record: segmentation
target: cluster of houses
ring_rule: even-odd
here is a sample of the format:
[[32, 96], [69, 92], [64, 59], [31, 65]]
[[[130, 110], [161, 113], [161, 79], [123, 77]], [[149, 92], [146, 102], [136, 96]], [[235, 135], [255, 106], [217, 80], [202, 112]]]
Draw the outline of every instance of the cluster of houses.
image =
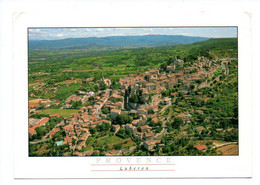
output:
[[[67, 119], [60, 125], [67, 135], [61, 145], [68, 144], [71, 150], [80, 150], [85, 147], [87, 138], [91, 135], [88, 128], [92, 127], [93, 128], [103, 123], [111, 124], [112, 122], [107, 119], [108, 115], [113, 122], [119, 114], [125, 113], [136, 114], [135, 119], [130, 123], [123, 125], [115, 124], [111, 126], [113, 132], [116, 133], [121, 129], [131, 131], [133, 140], [142, 141], [143, 147], [149, 151], [153, 150], [156, 145], [161, 143], [161, 140], [156, 137], [160, 134], [154, 132], [152, 127], [148, 126], [147, 119], [151, 120], [156, 124], [164, 118], [157, 116], [158, 108], [158, 104], [171, 105], [172, 101], [170, 97], [162, 97], [161, 92], [166, 89], [173, 88], [175, 84], [181, 84], [180, 91], [189, 91], [192, 84], [196, 84], [196, 88], [204, 87], [212, 83], [207, 80], [214, 76], [214, 72], [220, 68], [222, 68], [222, 74], [228, 74], [229, 71], [227, 67], [228, 61], [219, 62], [201, 57], [191, 67], [183, 67], [184, 62], [179, 59], [175, 59], [174, 62], [166, 67], [166, 71], [161, 72], [159, 69], [151, 69], [139, 75], [135, 76], [131, 75], [127, 77], [120, 78], [119, 83], [121, 86], [121, 90], [114, 90], [110, 89], [100, 90], [95, 93], [93, 92], [83, 93], [85, 96], [75, 95], [70, 95], [61, 108], [71, 108], [70, 101], [82, 101], [82, 103], [87, 102], [90, 97], [94, 97], [94, 101], [93, 104], [86, 107], [82, 107], [78, 113]], [[145, 101], [145, 103], [141, 104], [129, 102], [128, 98], [124, 97], [126, 93], [130, 88], [130, 96], [136, 93], [137, 91], [142, 90], [142, 97]], [[46, 123], [49, 118], [43, 118], [33, 125], [29, 130], [29, 134], [35, 134], [35, 128]], [[99, 82], [99, 85], [106, 85], [108, 88], [111, 84], [111, 80], [102, 78]], [[60, 130], [57, 127], [45, 136], [49, 137]], [[178, 116], [183, 118], [183, 120], [188, 120], [186, 114], [181, 114]], [[102, 113], [102, 109], [107, 109], [110, 113]], [[121, 155], [121, 151], [116, 153], [110, 155]], [[198, 132], [200, 132], [205, 128], [197, 128]], [[171, 94], [171, 96], [177, 96], [177, 92]], [[152, 110], [153, 114], [148, 114], [149, 110]], [[201, 146], [196, 147], [202, 151]], [[77, 155], [81, 155], [79, 152]]]
[[[173, 88], [173, 86], [180, 83], [181, 85], [179, 90], [185, 92], [189, 91], [192, 84], [196, 85], [196, 88], [201, 88], [210, 85], [211, 81], [207, 80], [213, 77], [215, 72], [221, 67], [222, 69], [221, 73], [227, 75], [229, 72], [227, 65], [230, 61], [226, 60], [221, 60], [220, 62], [216, 60], [210, 60], [203, 57], [199, 57], [198, 61], [193, 64], [193, 66], [187, 67], [183, 67], [183, 61], [179, 59], [175, 59], [175, 61], [170, 65], [166, 67], [166, 72], [162, 72], [158, 69], [153, 69], [146, 71], [143, 75], [132, 77], [127, 77], [121, 78], [119, 82], [123, 88], [127, 88], [127, 87], [131, 86], [131, 93], [135, 93], [135, 91], [139, 89], [143, 90], [143, 95], [146, 100], [149, 96], [149, 94], [160, 94], [161, 91], [166, 89]], [[177, 65], [182, 67], [177, 70], [176, 67]], [[218, 80], [218, 78], [215, 79]]]

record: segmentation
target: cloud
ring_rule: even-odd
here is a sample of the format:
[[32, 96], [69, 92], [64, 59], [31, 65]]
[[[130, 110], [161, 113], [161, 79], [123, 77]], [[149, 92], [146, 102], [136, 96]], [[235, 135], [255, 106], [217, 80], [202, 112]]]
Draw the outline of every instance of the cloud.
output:
[[58, 35], [57, 33], [57, 37], [61, 38], [62, 37], [65, 35], [63, 33], [59, 33]]
[[97, 31], [99, 32], [103, 32], [105, 30], [102, 28], [98, 28]]
[[40, 29], [36, 28], [38, 29], [34, 28], [29, 28], [29, 34], [41, 34], [48, 33], [44, 30]]
[[38, 33], [42, 31], [39, 29], [31, 29], [30, 27], [29, 32], [30, 33]]

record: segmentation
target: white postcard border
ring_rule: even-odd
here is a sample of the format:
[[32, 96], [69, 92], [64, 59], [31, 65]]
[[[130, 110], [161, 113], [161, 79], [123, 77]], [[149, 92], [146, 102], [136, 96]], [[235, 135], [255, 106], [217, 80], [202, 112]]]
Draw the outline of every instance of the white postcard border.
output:
[[[251, 142], [252, 144], [251, 131], [252, 124], [251, 115], [251, 99], [247, 98], [251, 96], [251, 48], [251, 18], [249, 13], [245, 12], [217, 12], [189, 11], [189, 17], [186, 13], [177, 10], [173, 11], [159, 11], [159, 15], [152, 12], [146, 11], [147, 16], [143, 16], [141, 11], [134, 12], [122, 12], [119, 10], [111, 10], [101, 9], [104, 13], [100, 15], [93, 11], [89, 10], [85, 12], [73, 12], [73, 14], [69, 14], [61, 12], [57, 15], [50, 12], [44, 14], [24, 12], [15, 13], [13, 17], [13, 69], [14, 79], [13, 83], [14, 91], [13, 143], [14, 159], [14, 178], [183, 178], [190, 177], [194, 178], [201, 177], [207, 178], [218, 177], [252, 177], [251, 156]], [[28, 157], [28, 92], [27, 87], [28, 83], [27, 60], [27, 27], [142, 27], [144, 26], [219, 26], [238, 26], [239, 60], [239, 156], [191, 156], [193, 157], [182, 156], [140, 157]], [[106, 171], [101, 172], [93, 171], [95, 164], [101, 161], [105, 164], [109, 164], [107, 161], [103, 162], [104, 159], [110, 159], [111, 164], [126, 164], [129, 160], [131, 165], [138, 162], [138, 158], [146, 165], [150, 161], [146, 158], [151, 158], [151, 164], [175, 164], [170, 167], [176, 171], [114, 171], [110, 172]], [[110, 169], [118, 168], [118, 166], [107, 165]]]

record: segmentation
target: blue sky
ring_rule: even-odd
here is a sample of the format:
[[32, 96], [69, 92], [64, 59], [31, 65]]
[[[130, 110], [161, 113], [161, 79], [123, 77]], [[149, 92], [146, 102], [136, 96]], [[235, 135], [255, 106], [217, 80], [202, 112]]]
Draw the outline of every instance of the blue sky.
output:
[[173, 35], [196, 36], [203, 37], [220, 38], [233, 37], [237, 37], [237, 27], [167, 27], [163, 28], [161, 27], [159, 28], [29, 28], [28, 32], [30, 40], [52, 40], [70, 38], [77, 38], [96, 37], [119, 36], [147, 35]]

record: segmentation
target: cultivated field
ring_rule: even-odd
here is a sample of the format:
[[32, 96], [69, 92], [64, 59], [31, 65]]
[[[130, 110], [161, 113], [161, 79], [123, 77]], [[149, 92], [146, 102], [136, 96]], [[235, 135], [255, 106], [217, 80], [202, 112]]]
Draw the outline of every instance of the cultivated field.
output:
[[218, 148], [218, 151], [220, 151], [224, 154], [222, 155], [238, 155], [239, 151], [238, 153], [239, 149], [237, 144], [231, 144], [229, 145], [228, 145]]

